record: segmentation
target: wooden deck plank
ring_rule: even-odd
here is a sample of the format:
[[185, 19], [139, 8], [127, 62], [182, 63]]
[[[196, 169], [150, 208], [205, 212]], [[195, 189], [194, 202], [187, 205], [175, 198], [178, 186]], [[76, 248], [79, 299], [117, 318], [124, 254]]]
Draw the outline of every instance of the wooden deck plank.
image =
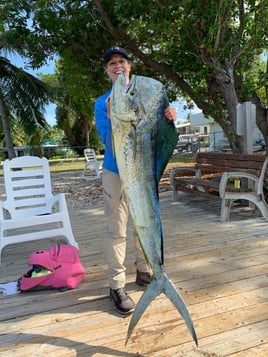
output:
[[[87, 275], [78, 289], [62, 293], [55, 291], [47, 291], [21, 294], [6, 298], [1, 296], [0, 333], [0, 355], [17, 357], [70, 356], [122, 356], [126, 357], [221, 356], [241, 357], [248, 356], [266, 356], [268, 348], [267, 326], [268, 322], [267, 296], [268, 290], [267, 267], [268, 240], [267, 235], [267, 222], [259, 216], [258, 212], [239, 212], [234, 209], [231, 214], [230, 222], [219, 223], [219, 202], [207, 202], [185, 194], [180, 194], [180, 201], [175, 204], [171, 203], [171, 191], [160, 195], [161, 199], [162, 217], [165, 239], [165, 267], [170, 277], [180, 291], [191, 313], [199, 339], [199, 348], [196, 348], [184, 323], [178, 313], [163, 294], [153, 301], [135, 329], [126, 348], [125, 339], [130, 317], [122, 318], [117, 315], [108, 296], [108, 285], [103, 255], [104, 222], [101, 203], [94, 207], [74, 209], [69, 208], [74, 234], [79, 243], [81, 259], [87, 270]], [[0, 282], [11, 281], [28, 269], [27, 262], [28, 255], [34, 250], [48, 248], [53, 244], [53, 240], [38, 242], [30, 242], [21, 247], [16, 245], [5, 248], [0, 269]], [[134, 300], [138, 302], [143, 290], [135, 285], [134, 244], [130, 238], [127, 253], [127, 288]], [[132, 225], [130, 221], [128, 232], [132, 236]]]

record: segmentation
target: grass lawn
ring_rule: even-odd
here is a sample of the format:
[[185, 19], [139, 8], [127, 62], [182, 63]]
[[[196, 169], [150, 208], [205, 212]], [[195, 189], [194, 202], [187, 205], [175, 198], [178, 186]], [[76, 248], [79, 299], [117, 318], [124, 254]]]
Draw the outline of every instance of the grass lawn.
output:
[[[70, 160], [72, 159], [64, 160], [49, 160], [50, 171], [53, 172], [57, 172], [78, 171], [82, 171], [84, 168], [84, 162], [85, 162], [83, 158], [78, 158], [80, 159], [76, 159]], [[179, 166], [180, 164], [183, 165], [184, 163], [188, 163], [193, 161], [193, 154], [190, 153], [184, 154], [181, 153], [179, 154], [172, 155], [168, 165], [173, 166], [175, 164]], [[0, 168], [0, 174], [2, 177], [3, 173], [3, 172], [2, 168]], [[100, 164], [101, 166], [102, 159], [103, 158], [99, 158]]]
[[[76, 159], [72, 160], [52, 161], [48, 162], [50, 163], [50, 168], [51, 172], [73, 171], [80, 171], [84, 169], [84, 160], [82, 159], [76, 160], [78, 159]], [[189, 153], [185, 154], [178, 154], [172, 155], [168, 165], [174, 166], [174, 163], [178, 165], [188, 163], [193, 161], [193, 154]], [[102, 162], [102, 158], [100, 158], [99, 161]]]
[[74, 159], [72, 160], [58, 160], [52, 161], [54, 160], [49, 160], [49, 164], [50, 170], [51, 172], [55, 172], [74, 171], [82, 171], [84, 168], [84, 159]]

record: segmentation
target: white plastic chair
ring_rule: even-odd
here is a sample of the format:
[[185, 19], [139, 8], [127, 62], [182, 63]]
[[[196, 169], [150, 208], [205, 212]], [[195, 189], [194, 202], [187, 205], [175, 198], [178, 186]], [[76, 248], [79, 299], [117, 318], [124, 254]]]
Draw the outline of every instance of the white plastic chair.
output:
[[88, 149], [84, 149], [85, 163], [83, 172], [82, 177], [82, 179], [89, 180], [96, 180], [101, 178], [101, 171], [99, 167], [99, 163], [96, 157], [95, 151], [94, 149], [86, 148]]
[[41, 158], [33, 156], [24, 156], [4, 161], [3, 166], [6, 196], [5, 201], [0, 201], [0, 262], [2, 250], [7, 245], [48, 238], [57, 237], [64, 237], [68, 243], [78, 248], [78, 244], [74, 238], [70, 222], [69, 215], [64, 192], [53, 196], [51, 188], [51, 181], [48, 160], [45, 158]]

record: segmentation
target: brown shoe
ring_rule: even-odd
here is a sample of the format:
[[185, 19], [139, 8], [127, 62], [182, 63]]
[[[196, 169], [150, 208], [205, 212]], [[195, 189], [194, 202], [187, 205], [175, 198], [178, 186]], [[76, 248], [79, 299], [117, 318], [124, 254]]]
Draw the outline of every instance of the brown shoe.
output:
[[136, 284], [141, 286], [145, 286], [145, 287], [149, 285], [152, 280], [152, 274], [148, 272], [142, 272], [138, 270], [136, 272]]

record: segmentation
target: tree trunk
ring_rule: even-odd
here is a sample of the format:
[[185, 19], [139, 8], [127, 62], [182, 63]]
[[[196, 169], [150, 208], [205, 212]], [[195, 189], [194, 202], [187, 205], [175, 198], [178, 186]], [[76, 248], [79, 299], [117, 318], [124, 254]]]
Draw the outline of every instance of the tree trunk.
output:
[[221, 105], [221, 97], [224, 101], [226, 106], [226, 119], [222, 111], [217, 111], [222, 113], [222, 117], [215, 115], [214, 119], [219, 123], [226, 135], [230, 143], [233, 153], [244, 153], [244, 144], [242, 136], [237, 135], [237, 112], [236, 110], [238, 102], [234, 81], [233, 70], [233, 65], [230, 61], [226, 61], [224, 68], [217, 58], [210, 56], [204, 45], [201, 49], [202, 58], [204, 63], [210, 70], [207, 76], [208, 93], [216, 108]]
[[7, 114], [5, 106], [2, 95], [0, 92], [0, 113], [2, 124], [4, 134], [6, 143], [7, 151], [8, 149], [8, 157], [10, 160], [16, 157], [15, 151], [14, 148], [11, 137]]
[[262, 133], [265, 141], [266, 147], [268, 146], [268, 108], [265, 108], [263, 104], [262, 106], [260, 99], [255, 92], [253, 96], [251, 99], [252, 103], [254, 103], [256, 106], [256, 123], [258, 127]]

